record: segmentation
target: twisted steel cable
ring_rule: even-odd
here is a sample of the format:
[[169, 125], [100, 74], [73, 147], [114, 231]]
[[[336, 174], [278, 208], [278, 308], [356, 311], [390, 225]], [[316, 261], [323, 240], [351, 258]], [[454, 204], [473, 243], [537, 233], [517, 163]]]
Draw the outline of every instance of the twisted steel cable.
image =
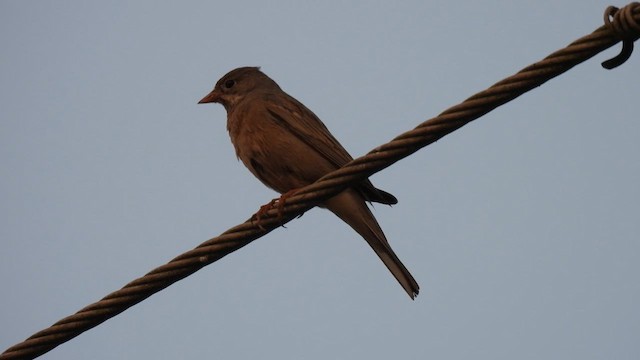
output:
[[605, 25], [536, 63], [476, 94], [461, 103], [446, 110], [436, 117], [423, 122], [414, 129], [398, 136], [390, 142], [376, 148], [367, 154], [326, 175], [313, 184], [300, 189], [283, 204], [279, 204], [263, 214], [259, 225], [250, 219], [205, 242], [144, 275], [98, 301], [59, 321], [0, 354], [0, 360], [15, 359], [32, 359], [49, 351], [61, 344], [113, 317], [152, 295], [264, 235], [300, 215], [320, 202], [338, 193], [351, 184], [358, 182], [406, 157], [507, 102], [559, 75], [621, 41], [623, 42], [623, 50], [620, 55], [602, 64], [607, 68], [618, 66], [630, 56], [633, 44], [640, 36], [640, 3], [634, 2], [621, 9], [610, 7], [605, 13]]

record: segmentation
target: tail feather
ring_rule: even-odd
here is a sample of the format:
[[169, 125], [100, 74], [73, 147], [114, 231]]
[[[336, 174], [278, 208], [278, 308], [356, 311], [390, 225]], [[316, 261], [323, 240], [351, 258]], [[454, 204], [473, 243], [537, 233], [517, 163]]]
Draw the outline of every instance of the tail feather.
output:
[[370, 210], [367, 206], [363, 197], [357, 192], [351, 189], [348, 189], [325, 202], [325, 206], [349, 225], [363, 237], [412, 299], [413, 299], [419, 294], [419, 286], [413, 277], [399, 259], [390, 246], [382, 230]]

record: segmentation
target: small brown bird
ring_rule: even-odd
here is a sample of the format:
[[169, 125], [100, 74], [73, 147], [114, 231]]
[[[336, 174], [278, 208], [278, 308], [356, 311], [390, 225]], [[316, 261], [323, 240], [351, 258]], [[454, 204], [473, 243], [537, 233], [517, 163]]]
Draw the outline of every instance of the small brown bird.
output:
[[[198, 103], [221, 103], [227, 111], [227, 128], [238, 157], [251, 172], [267, 186], [282, 194], [310, 184], [326, 174], [341, 167], [353, 159], [314, 113], [298, 101], [283, 91], [275, 82], [256, 67], [241, 67], [229, 72], [218, 81], [212, 91]], [[420, 287], [391, 248], [382, 230], [367, 205], [366, 201], [392, 205], [398, 202], [393, 195], [374, 187], [368, 179], [325, 201], [322, 205], [342, 219], [364, 238], [413, 300], [418, 293]]]

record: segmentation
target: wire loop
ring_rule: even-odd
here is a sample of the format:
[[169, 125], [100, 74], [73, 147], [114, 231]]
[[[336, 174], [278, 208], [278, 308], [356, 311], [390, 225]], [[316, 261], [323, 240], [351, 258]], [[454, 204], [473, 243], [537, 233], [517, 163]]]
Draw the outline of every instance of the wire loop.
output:
[[634, 18], [634, 11], [640, 10], [640, 3], [634, 2], [621, 9], [614, 6], [609, 6], [604, 13], [604, 20], [605, 26], [615, 34], [622, 43], [622, 48], [620, 53], [613, 58], [603, 62], [602, 66], [606, 69], [610, 70], [621, 65], [629, 59], [634, 49], [634, 41], [640, 37], [640, 24]]

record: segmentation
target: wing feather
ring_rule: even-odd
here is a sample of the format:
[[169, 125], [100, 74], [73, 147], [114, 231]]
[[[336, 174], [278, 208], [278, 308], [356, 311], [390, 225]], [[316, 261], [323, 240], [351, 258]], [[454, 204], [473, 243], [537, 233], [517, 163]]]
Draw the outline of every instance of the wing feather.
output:
[[[294, 98], [282, 92], [277, 94], [267, 94], [266, 109], [273, 120], [292, 134], [329, 162], [336, 170], [354, 159], [350, 155], [313, 112]], [[369, 180], [365, 180], [355, 187], [367, 201], [388, 204], [396, 204], [397, 200], [393, 195], [382, 190], [375, 188]]]

